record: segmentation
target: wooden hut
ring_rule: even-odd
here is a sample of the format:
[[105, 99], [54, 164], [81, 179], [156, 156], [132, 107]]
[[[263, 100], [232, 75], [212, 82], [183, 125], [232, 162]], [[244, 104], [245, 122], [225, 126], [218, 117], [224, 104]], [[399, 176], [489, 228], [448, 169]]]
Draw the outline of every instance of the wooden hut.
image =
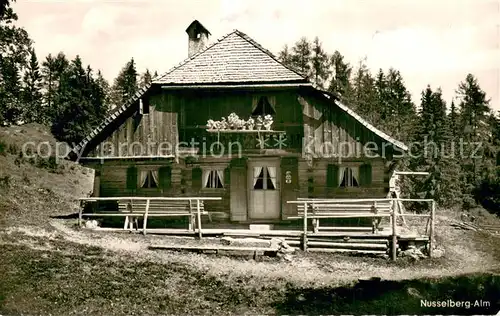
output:
[[[146, 196], [151, 197], [213, 196], [222, 197], [221, 201], [206, 201], [204, 208], [209, 213], [216, 213], [227, 222], [248, 223], [276, 223], [297, 215], [297, 206], [286, 202], [300, 198], [369, 198], [386, 197], [389, 189], [389, 179], [397, 161], [407, 147], [370, 124], [343, 104], [333, 95], [314, 88], [307, 78], [284, 65], [272, 54], [245, 34], [237, 30], [226, 35], [211, 45], [207, 45], [210, 34], [197, 20], [187, 28], [189, 57], [163, 75], [156, 77], [151, 84], [141, 89], [125, 104], [117, 108], [71, 152], [70, 158], [95, 170], [94, 197]], [[272, 117], [272, 125], [269, 120], [260, 125], [260, 119]]]

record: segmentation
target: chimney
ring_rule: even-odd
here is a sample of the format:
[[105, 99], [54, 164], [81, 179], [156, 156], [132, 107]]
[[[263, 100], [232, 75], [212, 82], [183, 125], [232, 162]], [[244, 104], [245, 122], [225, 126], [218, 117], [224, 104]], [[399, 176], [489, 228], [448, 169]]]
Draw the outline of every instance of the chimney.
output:
[[195, 20], [187, 27], [186, 32], [189, 38], [188, 41], [188, 57], [191, 57], [200, 51], [204, 49], [207, 45], [210, 33], [199, 21]]

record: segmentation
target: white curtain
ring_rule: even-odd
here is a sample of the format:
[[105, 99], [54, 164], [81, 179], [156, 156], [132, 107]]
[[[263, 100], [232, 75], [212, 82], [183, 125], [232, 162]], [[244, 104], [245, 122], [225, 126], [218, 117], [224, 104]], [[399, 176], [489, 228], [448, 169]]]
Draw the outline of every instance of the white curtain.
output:
[[204, 188], [207, 188], [208, 186], [208, 182], [210, 174], [210, 170], [203, 170], [202, 177], [202, 183]]
[[[359, 167], [352, 167], [351, 170], [352, 170], [352, 174], [353, 180], [356, 180], [356, 182], [359, 186]], [[353, 182], [354, 184], [354, 181]]]
[[338, 186], [340, 187], [344, 178], [344, 174], [346, 169], [345, 167], [339, 167], [338, 172]]
[[252, 109], [251, 113], [253, 113], [256, 109], [258, 104], [259, 98], [258, 96], [254, 96], [252, 99]]
[[276, 98], [275, 96], [272, 96], [268, 97], [269, 104], [270, 104], [274, 112], [276, 113], [275, 104], [276, 106]]
[[218, 176], [222, 186], [224, 187], [224, 171], [222, 170], [217, 170], [216, 172]]
[[259, 176], [263, 169], [263, 167], [254, 167], [254, 175], [253, 186], [255, 187], [256, 184]]
[[159, 186], [159, 171], [157, 170], [152, 170], [151, 173], [154, 180], [157, 186]]
[[139, 183], [141, 188], [144, 187], [145, 184], [147, 179], [148, 173], [148, 171], [146, 170], [141, 170], [140, 173], [140, 183]]
[[276, 188], [277, 190], [276, 181], [277, 183], [276, 174], [276, 167], [268, 167], [267, 166], [268, 176], [271, 180], [275, 190]]

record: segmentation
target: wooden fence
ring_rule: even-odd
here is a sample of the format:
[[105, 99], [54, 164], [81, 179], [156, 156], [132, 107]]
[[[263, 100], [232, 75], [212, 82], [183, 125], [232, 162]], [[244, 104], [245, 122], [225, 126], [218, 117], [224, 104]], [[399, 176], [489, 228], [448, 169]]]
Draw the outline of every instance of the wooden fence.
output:
[[[396, 261], [398, 240], [398, 235], [397, 218], [412, 217], [428, 218], [426, 226], [426, 230], [429, 240], [429, 257], [432, 257], [433, 249], [435, 245], [434, 235], [435, 233], [435, 220], [436, 202], [432, 199], [388, 198], [376, 198], [372, 199], [304, 199], [289, 201], [286, 203], [301, 205], [304, 211], [302, 216], [303, 218], [303, 237], [302, 246], [304, 251], [307, 251], [308, 231], [308, 218], [314, 218], [315, 214], [309, 211], [311, 205], [312, 209], [319, 205], [348, 205], [351, 203], [372, 203], [375, 210], [377, 203], [391, 202], [392, 206], [391, 211], [387, 213], [365, 212], [367, 213], [345, 214], [341, 213], [335, 214], [331, 212], [327, 215], [322, 215], [322, 218], [344, 218], [348, 217], [357, 218], [390, 218], [391, 224], [391, 229], [392, 247], [391, 251], [392, 259]], [[428, 214], [398, 213], [395, 206], [403, 202], [411, 202], [430, 203], [430, 210]]]

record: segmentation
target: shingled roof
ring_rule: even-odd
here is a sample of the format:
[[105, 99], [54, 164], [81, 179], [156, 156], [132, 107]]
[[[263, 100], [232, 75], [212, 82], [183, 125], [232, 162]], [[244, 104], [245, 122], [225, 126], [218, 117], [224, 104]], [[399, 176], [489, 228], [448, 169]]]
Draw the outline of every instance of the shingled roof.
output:
[[185, 60], [181, 63], [162, 76], [157, 79], [152, 83], [166, 85], [199, 84], [242, 83], [289, 82], [308, 82], [304, 76], [280, 63], [272, 53], [265, 49], [245, 34], [237, 30], [235, 30], [200, 52]]

